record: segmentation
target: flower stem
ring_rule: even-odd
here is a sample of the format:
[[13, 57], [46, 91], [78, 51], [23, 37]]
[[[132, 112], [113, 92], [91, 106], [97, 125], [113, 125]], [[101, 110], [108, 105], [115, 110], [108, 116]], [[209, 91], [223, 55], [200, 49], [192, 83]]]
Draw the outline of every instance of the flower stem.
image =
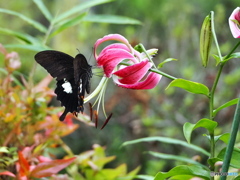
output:
[[157, 68], [152, 59], [147, 52], [144, 46], [140, 43], [139, 46], [141, 49], [146, 55], [149, 61], [152, 62], [154, 68], [157, 69]]
[[220, 62], [223, 61], [220, 49], [216, 35], [215, 31], [214, 22], [214, 12], [213, 11], [209, 12], [211, 13], [211, 22], [212, 32], [213, 38], [215, 42], [215, 43], [218, 53], [220, 60]]
[[149, 71], [159, 74], [172, 80], [178, 79], [176, 77], [172, 76], [157, 69], [150, 69]]
[[[232, 126], [231, 129], [230, 135], [230, 139], [228, 144], [226, 150], [224, 158], [224, 160], [222, 168], [222, 172], [228, 172], [229, 167], [231, 158], [232, 157], [232, 153], [234, 148], [234, 146], [236, 139], [237, 133], [239, 128], [240, 120], [240, 98], [239, 98], [235, 113]], [[227, 176], [221, 176], [220, 180], [225, 180]]]

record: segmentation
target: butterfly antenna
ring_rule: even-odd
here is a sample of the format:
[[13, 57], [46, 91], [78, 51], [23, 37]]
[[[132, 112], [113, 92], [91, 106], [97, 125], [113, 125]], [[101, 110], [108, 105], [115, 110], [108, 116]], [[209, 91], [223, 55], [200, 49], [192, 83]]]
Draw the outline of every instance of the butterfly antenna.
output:
[[105, 127], [111, 118], [112, 117], [112, 113], [111, 113], [106, 120], [101, 128], [101, 130]]
[[98, 125], [98, 113], [95, 109], [94, 111], [95, 121], [95, 126], [97, 129]]
[[93, 104], [89, 103], [90, 113], [90, 118], [92, 122], [93, 114], [93, 110], [92, 105]]
[[76, 50], [80, 53], [81, 53], [79, 49], [77, 47]]

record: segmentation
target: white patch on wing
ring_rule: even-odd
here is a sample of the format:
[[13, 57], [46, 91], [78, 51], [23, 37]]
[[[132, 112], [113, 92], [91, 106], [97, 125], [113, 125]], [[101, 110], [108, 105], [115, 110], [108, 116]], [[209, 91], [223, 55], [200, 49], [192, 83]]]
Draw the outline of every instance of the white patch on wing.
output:
[[67, 93], [72, 93], [72, 87], [70, 83], [64, 79], [64, 84], [63, 82], [62, 87], [65, 89], [63, 91]]
[[82, 80], [80, 78], [79, 87], [79, 91], [82, 92]]

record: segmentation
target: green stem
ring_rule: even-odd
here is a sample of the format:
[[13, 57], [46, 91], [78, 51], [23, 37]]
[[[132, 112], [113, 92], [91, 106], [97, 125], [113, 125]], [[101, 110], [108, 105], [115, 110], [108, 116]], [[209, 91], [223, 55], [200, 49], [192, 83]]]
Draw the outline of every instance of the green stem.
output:
[[152, 62], [154, 68], [157, 69], [157, 66], [156, 68], [155, 64], [152, 59], [147, 52], [144, 46], [140, 43], [139, 45], [140, 47], [146, 55], [149, 61]]
[[209, 12], [211, 13], [211, 25], [212, 29], [211, 29], [214, 41], [215, 41], [215, 43], [218, 53], [220, 60], [221, 63], [222, 59], [223, 61], [220, 49], [216, 35], [215, 31], [214, 22], [214, 12], [213, 11]]
[[237, 48], [240, 44], [240, 40], [234, 47], [229, 54], [225, 57], [224, 58], [224, 59], [228, 59], [231, 55]]
[[172, 76], [157, 69], [150, 69], [149, 71], [159, 74], [172, 80], [178, 79], [176, 77]]
[[[239, 98], [235, 113], [232, 126], [231, 129], [230, 135], [230, 139], [228, 144], [226, 150], [223, 163], [222, 170], [223, 173], [228, 172], [229, 167], [231, 158], [232, 157], [232, 153], [234, 148], [234, 146], [236, 139], [237, 133], [239, 128], [240, 120], [240, 98]], [[221, 176], [220, 180], [226, 180], [226, 177], [228, 176]]]

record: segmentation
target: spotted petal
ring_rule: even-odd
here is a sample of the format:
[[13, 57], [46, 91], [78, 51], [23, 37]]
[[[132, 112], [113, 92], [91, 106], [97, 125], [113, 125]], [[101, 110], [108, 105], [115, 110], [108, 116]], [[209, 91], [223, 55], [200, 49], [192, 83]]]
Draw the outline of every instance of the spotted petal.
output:
[[114, 82], [120, 87], [132, 89], [151, 89], [155, 87], [159, 82], [162, 76], [163, 75], [155, 74], [157, 73], [150, 72], [145, 80], [143, 81], [132, 84], [124, 84], [120, 83], [118, 79], [114, 76], [113, 77]]
[[132, 54], [125, 50], [121, 49], [110, 49], [106, 51], [105, 52], [105, 53], [100, 55], [97, 60], [97, 62], [98, 66], [102, 66], [104, 70], [106, 77], [111, 77], [113, 71], [118, 64], [122, 61], [126, 59], [130, 60], [134, 62], [136, 62], [135, 58]]
[[141, 62], [130, 66], [128, 66], [117, 71], [113, 73], [115, 75], [120, 77], [119, 82], [123, 84], [132, 84], [137, 82], [141, 80], [145, 75], [151, 67], [153, 65], [147, 60], [145, 60]]

